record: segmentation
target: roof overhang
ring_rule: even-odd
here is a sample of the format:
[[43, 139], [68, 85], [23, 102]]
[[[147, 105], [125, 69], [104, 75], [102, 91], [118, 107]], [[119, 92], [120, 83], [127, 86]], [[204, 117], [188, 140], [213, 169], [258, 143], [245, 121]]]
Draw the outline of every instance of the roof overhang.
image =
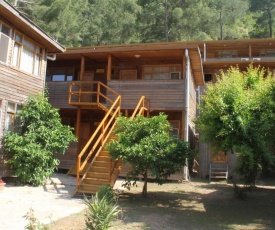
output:
[[26, 34], [32, 39], [44, 47], [48, 49], [48, 53], [58, 53], [63, 52], [66, 50], [65, 49], [62, 45], [57, 42], [47, 34], [30, 20], [22, 14], [15, 9], [15, 8], [5, 1], [4, 0], [0, 0], [0, 14], [5, 18], [11, 23], [22, 29], [25, 35]]
[[119, 45], [97, 46], [84, 47], [72, 48], [67, 48], [65, 53], [61, 54], [58, 54], [58, 60], [76, 60], [82, 57], [86, 57], [88, 59], [96, 61], [106, 61], [109, 55], [111, 55], [114, 62], [117, 61], [134, 62], [138, 62], [141, 64], [146, 65], [148, 60], [158, 60], [164, 63], [168, 60], [171, 64], [175, 60], [179, 61], [183, 60], [185, 54], [185, 50], [188, 49], [190, 54], [191, 64], [192, 71], [194, 76], [196, 85], [203, 85], [204, 81], [199, 49], [197, 44], [189, 44], [186, 42], [167, 42], [163, 43], [151, 43], [129, 44]]

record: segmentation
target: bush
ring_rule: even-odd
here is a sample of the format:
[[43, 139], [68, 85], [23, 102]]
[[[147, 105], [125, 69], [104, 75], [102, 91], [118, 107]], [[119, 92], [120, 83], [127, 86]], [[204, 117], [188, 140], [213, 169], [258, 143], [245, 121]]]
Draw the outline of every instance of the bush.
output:
[[19, 113], [18, 116], [21, 122], [18, 128], [18, 132], [10, 132], [5, 135], [4, 140], [4, 144], [5, 150], [8, 154], [10, 164], [13, 172], [18, 178], [18, 182], [22, 184], [42, 185], [48, 177], [52, 174], [59, 163], [59, 161], [53, 157], [54, 153], [64, 153], [70, 142], [76, 140], [76, 139], [72, 132], [72, 127], [62, 125], [58, 110], [52, 107], [48, 102], [48, 98], [42, 95], [30, 98]]
[[97, 193], [100, 200], [104, 198], [105, 197], [109, 203], [113, 203], [111, 202], [116, 201], [116, 195], [111, 187], [107, 185], [103, 185], [102, 187], [101, 185]]

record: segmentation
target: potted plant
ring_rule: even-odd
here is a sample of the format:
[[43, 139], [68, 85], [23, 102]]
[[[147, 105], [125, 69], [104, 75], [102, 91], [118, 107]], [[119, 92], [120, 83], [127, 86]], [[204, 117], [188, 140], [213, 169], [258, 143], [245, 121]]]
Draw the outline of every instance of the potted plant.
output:
[[0, 181], [0, 191], [3, 190], [6, 184], [1, 178]]

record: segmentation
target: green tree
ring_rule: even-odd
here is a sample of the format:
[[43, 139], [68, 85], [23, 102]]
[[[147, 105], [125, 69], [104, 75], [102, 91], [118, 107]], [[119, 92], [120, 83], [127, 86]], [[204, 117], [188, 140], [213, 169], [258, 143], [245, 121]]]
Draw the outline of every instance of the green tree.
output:
[[275, 82], [274, 78], [263, 69], [259, 67], [254, 69], [251, 65], [246, 71], [242, 72], [237, 68], [232, 68], [227, 72], [218, 77], [217, 83], [207, 85], [206, 93], [202, 98], [202, 104], [200, 108], [200, 114], [196, 121], [204, 140], [220, 150], [237, 154], [237, 171], [244, 176], [246, 184], [254, 184], [257, 173], [261, 170], [266, 170], [274, 164], [274, 135], [273, 137], [275, 118], [275, 91], [274, 93]]
[[129, 172], [127, 176], [127, 180], [125, 184], [126, 187], [130, 188], [132, 179], [136, 182], [138, 175], [142, 175], [144, 180], [144, 184], [142, 192], [143, 196], [147, 196], [147, 189], [148, 173], [155, 177], [159, 184], [160, 184], [170, 175], [180, 170], [189, 154], [188, 144], [182, 140], [175, 138], [170, 134], [171, 128], [166, 115], [162, 114], [149, 118], [147, 118], [140, 116], [133, 120], [125, 117], [121, 117], [117, 119], [117, 127], [115, 132], [118, 137], [118, 141], [112, 141], [107, 148], [110, 152], [110, 154], [114, 159], [119, 158], [126, 162], [130, 163], [132, 166], [132, 171]]
[[30, 97], [18, 115], [21, 121], [20, 132], [16, 133], [11, 132], [5, 135], [4, 140], [4, 147], [10, 157], [9, 163], [11, 164], [11, 168], [15, 175], [18, 176], [18, 181], [23, 184], [42, 185], [45, 181], [52, 174], [59, 163], [58, 159], [54, 158], [54, 153], [64, 153], [66, 149], [71, 141], [76, 141], [76, 139], [72, 132], [72, 127], [62, 125], [58, 111], [49, 104], [48, 98], [42, 95]]
[[256, 27], [252, 34], [256, 37], [273, 37], [273, 27], [275, 4], [275, 0], [250, 0], [250, 8], [251, 12], [255, 12], [254, 17], [256, 18], [257, 22], [255, 25]]

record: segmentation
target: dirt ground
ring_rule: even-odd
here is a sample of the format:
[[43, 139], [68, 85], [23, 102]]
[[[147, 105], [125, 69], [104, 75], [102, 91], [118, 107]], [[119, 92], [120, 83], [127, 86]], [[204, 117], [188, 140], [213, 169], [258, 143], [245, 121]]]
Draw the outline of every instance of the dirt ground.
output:
[[[222, 182], [212, 182], [209, 184], [207, 180], [192, 179], [192, 182], [181, 182], [167, 183], [160, 186], [154, 183], [149, 183], [148, 188], [148, 198], [143, 198], [140, 194], [143, 182], [139, 182], [137, 187], [130, 190], [132, 191], [125, 190], [120, 194], [118, 204], [121, 210], [121, 214], [118, 220], [113, 223], [111, 230], [125, 229], [129, 230], [140, 229], [151, 229], [155, 230], [164, 229], [173, 230], [182, 229], [242, 229], [246, 230], [259, 229], [275, 229], [275, 185], [275, 180], [271, 181], [260, 181], [255, 189], [246, 192], [246, 199], [237, 199], [234, 195], [233, 185]], [[85, 223], [84, 219], [85, 211], [81, 212], [59, 220], [50, 224], [49, 228], [53, 230], [76, 230], [85, 229]]]

